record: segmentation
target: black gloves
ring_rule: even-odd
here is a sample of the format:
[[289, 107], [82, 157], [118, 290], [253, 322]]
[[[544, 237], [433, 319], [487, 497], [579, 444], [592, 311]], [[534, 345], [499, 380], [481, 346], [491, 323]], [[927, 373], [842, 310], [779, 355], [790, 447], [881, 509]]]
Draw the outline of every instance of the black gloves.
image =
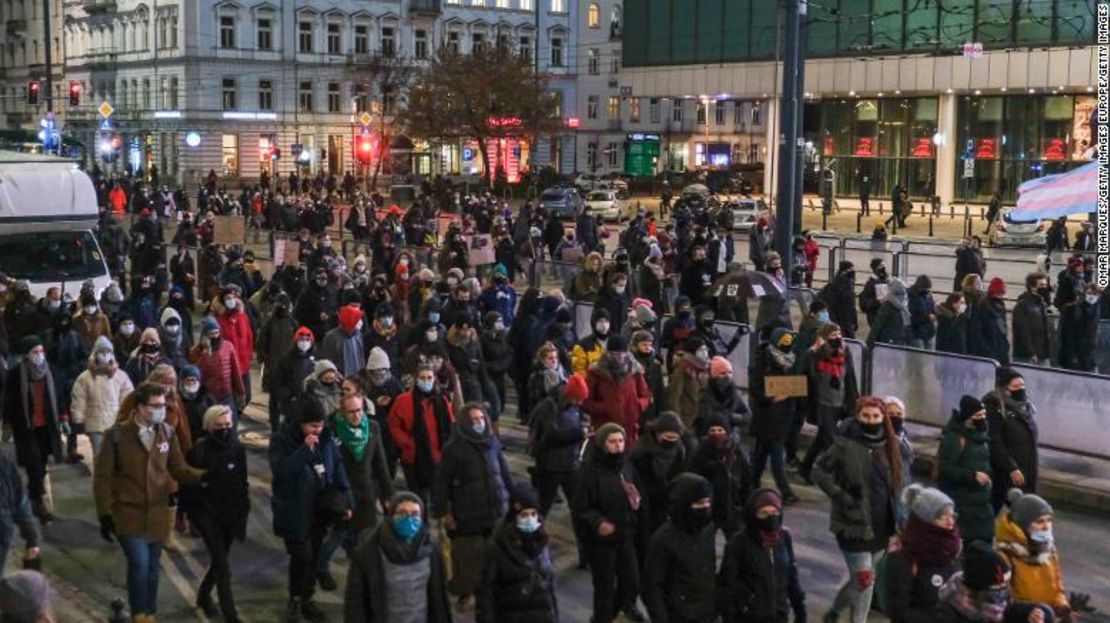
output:
[[100, 534], [104, 540], [110, 543], [114, 542], [115, 526], [112, 517], [109, 515], [104, 515], [99, 518], [100, 526]]

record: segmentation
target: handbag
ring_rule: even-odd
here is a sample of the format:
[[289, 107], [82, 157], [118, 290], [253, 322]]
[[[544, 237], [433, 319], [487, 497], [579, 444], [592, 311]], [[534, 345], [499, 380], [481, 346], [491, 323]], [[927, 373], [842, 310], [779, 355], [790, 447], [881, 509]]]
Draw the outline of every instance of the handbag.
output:
[[333, 486], [329, 486], [324, 489], [317, 495], [315, 508], [318, 516], [324, 519], [327, 524], [339, 523], [346, 520], [347, 513], [350, 509], [349, 502], [349, 496], [347, 492]]

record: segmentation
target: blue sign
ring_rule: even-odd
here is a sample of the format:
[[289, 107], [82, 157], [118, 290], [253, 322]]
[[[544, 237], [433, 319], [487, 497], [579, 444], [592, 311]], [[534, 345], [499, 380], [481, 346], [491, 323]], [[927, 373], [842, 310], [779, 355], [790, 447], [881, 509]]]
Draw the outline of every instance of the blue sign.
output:
[[111, 131], [113, 128], [110, 118], [103, 118], [99, 126], [99, 131]]
[[464, 147], [462, 151], [462, 157], [464, 161], [470, 161], [474, 159], [475, 153], [475, 149], [468, 147]]

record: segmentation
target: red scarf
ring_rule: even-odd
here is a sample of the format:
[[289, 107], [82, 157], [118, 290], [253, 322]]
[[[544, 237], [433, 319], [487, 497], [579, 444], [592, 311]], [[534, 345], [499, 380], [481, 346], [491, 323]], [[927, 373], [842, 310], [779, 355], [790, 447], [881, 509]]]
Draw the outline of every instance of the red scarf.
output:
[[818, 372], [825, 375], [837, 378], [843, 378], [845, 374], [845, 358], [843, 352], [832, 352], [828, 358], [821, 358], [817, 360], [816, 365]]
[[950, 564], [959, 558], [962, 547], [962, 541], [958, 526], [951, 530], [923, 521], [915, 515], [911, 514], [905, 525], [901, 541], [904, 550], [915, 560], [923, 566], [942, 566]]

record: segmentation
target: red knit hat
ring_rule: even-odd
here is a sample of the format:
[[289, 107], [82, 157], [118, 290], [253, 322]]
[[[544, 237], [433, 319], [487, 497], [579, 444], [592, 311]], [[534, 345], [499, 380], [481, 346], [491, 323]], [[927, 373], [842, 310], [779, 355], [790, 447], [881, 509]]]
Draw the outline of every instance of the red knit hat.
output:
[[563, 390], [563, 396], [569, 401], [580, 403], [586, 400], [589, 395], [589, 391], [585, 376], [580, 373], [576, 373], [569, 376]]
[[311, 330], [306, 327], [302, 326], [295, 331], [294, 337], [294, 342], [304, 338], [314, 341], [314, 335]]
[[362, 318], [362, 313], [359, 309], [349, 305], [345, 305], [339, 309], [338, 314], [340, 326], [346, 331], [350, 332], [355, 330], [356, 325]]
[[717, 356], [711, 359], [710, 364], [710, 376], [714, 378], [727, 377], [732, 377], [733, 369], [731, 363], [723, 357]]
[[999, 277], [995, 277], [990, 280], [987, 292], [989, 296], [1003, 296], [1006, 292], [1006, 285], [1004, 280]]

